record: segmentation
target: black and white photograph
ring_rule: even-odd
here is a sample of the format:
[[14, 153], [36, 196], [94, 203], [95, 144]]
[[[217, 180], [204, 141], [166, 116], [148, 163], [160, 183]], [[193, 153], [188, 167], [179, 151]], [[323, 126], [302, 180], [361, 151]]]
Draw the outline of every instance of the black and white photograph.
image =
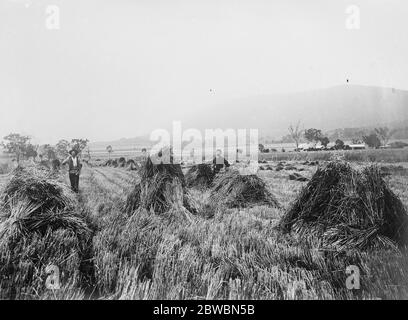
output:
[[258, 316], [257, 302], [291, 300], [408, 300], [408, 1], [397, 0], [95, 0], [0, 0], [0, 300], [120, 300], [147, 301], [150, 318], [206, 316]]

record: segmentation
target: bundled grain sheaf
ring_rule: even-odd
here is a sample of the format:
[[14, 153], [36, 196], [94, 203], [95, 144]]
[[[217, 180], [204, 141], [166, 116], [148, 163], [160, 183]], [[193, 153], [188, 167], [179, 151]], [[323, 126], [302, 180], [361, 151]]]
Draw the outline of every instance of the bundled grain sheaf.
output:
[[181, 217], [192, 219], [191, 213], [195, 211], [190, 204], [190, 198], [186, 189], [186, 185], [183, 173], [179, 164], [153, 164], [149, 157], [146, 162], [139, 172], [141, 178], [141, 182], [135, 186], [133, 191], [129, 195], [126, 201], [125, 207], [126, 213], [133, 213], [135, 209], [141, 208], [149, 211], [153, 211], [158, 214], [162, 214], [171, 212]]
[[[55, 229], [62, 228], [71, 229], [77, 233], [82, 234], [89, 231], [87, 225], [79, 214], [75, 212], [78, 204], [75, 196], [70, 190], [65, 183], [59, 181], [57, 175], [48, 170], [33, 167], [29, 168], [20, 168], [14, 172], [14, 175], [4, 189], [2, 197], [4, 211], [1, 219], [13, 219], [13, 223], [19, 226], [21, 232], [42, 232], [49, 228]], [[25, 203], [28, 210], [17, 211], [19, 215], [13, 214], [15, 206], [19, 207], [21, 203]]]
[[11, 179], [4, 189], [2, 196], [2, 202], [7, 203], [12, 199], [16, 200], [21, 199], [28, 199], [30, 202], [39, 206], [38, 210], [43, 212], [49, 209], [58, 210], [71, 207], [76, 203], [75, 195], [70, 192], [66, 184], [57, 179], [57, 174], [41, 167], [30, 167], [26, 168], [18, 167], [13, 173], [13, 175]]
[[118, 161], [118, 166], [121, 167], [125, 167], [126, 165], [126, 159], [124, 157], [120, 157]]
[[110, 159], [105, 162], [105, 166], [107, 166], [116, 167], [114, 168], [118, 167], [118, 160], [116, 159]]
[[403, 245], [407, 244], [408, 236], [408, 216], [402, 203], [390, 189], [382, 178], [380, 169], [375, 165], [367, 167], [362, 170], [353, 169], [349, 164], [342, 162], [332, 162], [323, 168], [319, 168], [315, 174], [288, 211], [281, 221], [282, 228], [286, 231], [293, 231], [305, 234], [311, 234], [320, 236], [326, 245], [335, 247], [339, 249], [347, 249], [352, 248], [363, 249], [371, 247]]
[[138, 165], [136, 163], [133, 159], [129, 159], [128, 161], [127, 159], [126, 165], [126, 169], [129, 171], [137, 170], [138, 169]]
[[187, 172], [185, 176], [187, 185], [189, 187], [207, 188], [211, 186], [213, 182], [214, 176], [213, 169], [212, 171], [211, 165], [207, 164], [199, 164], [191, 167]]
[[255, 205], [266, 205], [275, 207], [279, 207], [278, 202], [268, 189], [264, 181], [256, 175], [241, 175], [238, 171], [230, 170], [221, 174], [220, 174], [215, 177], [213, 190], [212, 188], [209, 202], [216, 204], [222, 204], [228, 207], [249, 207]]
[[170, 177], [174, 177], [179, 179], [184, 187], [185, 185], [185, 179], [180, 165], [171, 163], [167, 164], [161, 163], [155, 165], [149, 157], [143, 164], [139, 172], [140, 177], [142, 182], [145, 182], [154, 177], [158, 173], [167, 175]]
[[25, 297], [32, 298], [48, 289], [43, 285], [47, 274], [47, 265], [54, 265], [64, 272], [61, 276], [61, 284], [78, 288], [83, 280], [83, 268], [87, 263], [91, 238], [91, 231], [83, 217], [78, 211], [78, 205], [74, 194], [49, 171], [36, 168], [20, 168], [14, 172], [13, 177], [5, 187], [2, 195], [0, 219], [0, 290], [2, 298], [18, 298]]

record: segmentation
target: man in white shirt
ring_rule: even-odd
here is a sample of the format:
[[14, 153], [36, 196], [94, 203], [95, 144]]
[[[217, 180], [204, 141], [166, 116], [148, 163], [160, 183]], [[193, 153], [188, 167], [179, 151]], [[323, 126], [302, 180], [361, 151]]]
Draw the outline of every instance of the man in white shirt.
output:
[[62, 163], [62, 165], [68, 164], [69, 168], [69, 177], [71, 185], [72, 190], [77, 193], [79, 192], [79, 176], [81, 171], [82, 165], [79, 160], [78, 157], [78, 152], [74, 149], [70, 150], [70, 154], [67, 159], [65, 159]]

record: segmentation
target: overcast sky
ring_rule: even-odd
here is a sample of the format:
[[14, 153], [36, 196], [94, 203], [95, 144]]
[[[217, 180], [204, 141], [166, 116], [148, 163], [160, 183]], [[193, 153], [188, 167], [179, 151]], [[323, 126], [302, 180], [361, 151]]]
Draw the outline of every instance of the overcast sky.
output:
[[[86, 137], [94, 141], [108, 140], [145, 134], [156, 128], [168, 126], [174, 120], [181, 120], [198, 109], [233, 99], [255, 95], [307, 90], [345, 84], [347, 78], [352, 83], [408, 89], [408, 2], [404, 0], [367, 0], [363, 1], [321, 0], [276, 0], [218, 1], [92, 0], [47, 1], [35, 0], [0, 0], [0, 138], [13, 131], [32, 135], [38, 143], [55, 142], [61, 138]], [[359, 30], [349, 30], [344, 26], [347, 16], [346, 7], [354, 4], [360, 8], [361, 24]], [[48, 30], [46, 7], [53, 4], [58, 5], [60, 12], [60, 30]]]

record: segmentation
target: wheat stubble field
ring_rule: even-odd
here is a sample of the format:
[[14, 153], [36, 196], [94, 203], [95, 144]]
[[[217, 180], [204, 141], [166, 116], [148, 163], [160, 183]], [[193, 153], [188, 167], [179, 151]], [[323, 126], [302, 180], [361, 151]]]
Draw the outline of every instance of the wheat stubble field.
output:
[[[327, 247], [319, 236], [298, 232], [284, 232], [277, 226], [308, 182], [289, 180], [288, 175], [296, 170], [309, 180], [319, 167], [325, 167], [325, 162], [310, 165], [300, 161], [287, 161], [283, 170], [275, 170], [280, 164], [269, 162], [269, 170], [260, 170], [257, 175], [265, 182], [267, 190], [276, 198], [280, 206], [255, 205], [245, 208], [233, 208], [211, 204], [211, 188], [188, 188], [189, 196], [200, 209], [191, 222], [175, 214], [158, 214], [140, 208], [132, 212], [124, 209], [128, 196], [140, 181], [140, 175], [135, 171], [127, 171], [121, 168], [85, 166], [81, 175], [79, 196], [68, 210], [72, 216], [61, 221], [47, 220], [48, 226], [40, 230], [38, 219], [31, 221], [26, 211], [35, 212], [26, 206], [13, 203], [7, 217], [3, 212], [1, 226], [1, 262], [0, 266], [1, 298], [10, 299], [406, 299], [408, 295], [408, 259], [405, 247], [382, 246], [360, 249]], [[406, 163], [384, 164], [388, 173], [383, 179], [407, 209], [408, 203], [408, 167]], [[60, 273], [60, 289], [52, 290], [45, 286], [48, 265], [57, 265]], [[346, 270], [349, 265], [357, 266], [360, 271], [360, 290], [349, 290], [346, 285], [347, 275]], [[1, 176], [2, 194], [10, 179], [10, 175]], [[60, 173], [57, 177], [58, 183], [68, 184], [66, 173]], [[367, 163], [356, 163], [353, 167], [365, 167]]]

